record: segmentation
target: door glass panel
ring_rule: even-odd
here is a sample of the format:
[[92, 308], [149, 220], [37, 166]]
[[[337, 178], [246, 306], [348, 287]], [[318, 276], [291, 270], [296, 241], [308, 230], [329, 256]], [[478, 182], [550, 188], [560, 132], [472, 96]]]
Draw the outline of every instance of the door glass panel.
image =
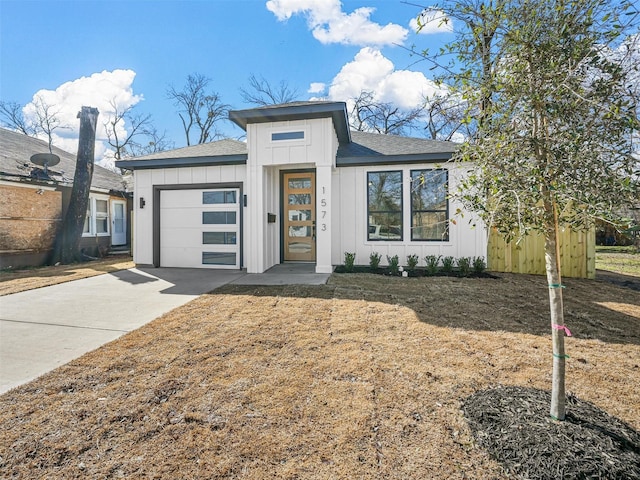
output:
[[288, 182], [289, 189], [307, 189], [311, 188], [311, 178], [292, 178], [294, 179], [289, 179]]
[[115, 209], [114, 228], [114, 233], [124, 233], [124, 205], [118, 203], [114, 205]]
[[289, 205], [310, 205], [311, 203], [311, 194], [289, 194], [288, 197], [288, 201]]
[[310, 243], [298, 242], [288, 242], [288, 253], [295, 254], [310, 254], [312, 251], [312, 247]]
[[306, 221], [311, 220], [311, 210], [301, 210], [291, 209], [293, 210], [289, 210], [289, 221]]
[[289, 227], [289, 231], [288, 233], [289, 237], [310, 237], [312, 232], [311, 231], [311, 227], [309, 226], [291, 226]]

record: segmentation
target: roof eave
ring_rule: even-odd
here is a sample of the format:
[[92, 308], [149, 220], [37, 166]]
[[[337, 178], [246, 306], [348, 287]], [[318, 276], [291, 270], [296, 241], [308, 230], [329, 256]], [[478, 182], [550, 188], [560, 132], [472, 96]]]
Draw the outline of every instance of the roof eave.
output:
[[426, 163], [437, 163], [449, 161], [453, 157], [453, 152], [438, 152], [436, 153], [410, 154], [388, 155], [354, 156], [338, 157], [336, 161], [336, 167], [342, 167], [379, 165], [409, 164]]
[[169, 168], [199, 166], [222, 165], [239, 165], [246, 164], [248, 156], [247, 154], [236, 154], [234, 155], [195, 157], [169, 158], [146, 160], [121, 160], [115, 162], [116, 167], [128, 170], [132, 170], [160, 168]]
[[235, 110], [229, 112], [229, 119], [235, 123], [241, 128], [246, 131], [247, 124], [252, 123], [260, 123], [307, 119], [332, 117], [336, 133], [341, 144], [351, 142], [351, 138], [345, 102], [332, 102], [328, 103], [301, 105], [294, 105], [278, 107], [259, 108], [243, 110]]

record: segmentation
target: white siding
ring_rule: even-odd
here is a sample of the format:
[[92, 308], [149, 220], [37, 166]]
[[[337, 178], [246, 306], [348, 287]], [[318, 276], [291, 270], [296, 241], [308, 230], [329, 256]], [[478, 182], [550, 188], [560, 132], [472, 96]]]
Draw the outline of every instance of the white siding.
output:
[[[368, 167], [340, 167], [335, 170], [333, 176], [333, 248], [332, 261], [334, 265], [344, 264], [344, 252], [356, 252], [356, 264], [368, 265], [370, 253], [376, 252], [382, 255], [381, 265], [387, 265], [386, 256], [398, 255], [401, 265], [405, 265], [407, 255], [418, 254], [420, 261], [420, 265], [424, 265], [424, 256], [429, 255], [437, 255], [459, 257], [486, 257], [487, 247], [486, 229], [477, 217], [466, 213], [464, 218], [454, 216], [458, 208], [463, 206], [449, 199], [449, 216], [457, 222], [449, 224], [449, 241], [410, 241], [411, 209], [410, 190], [407, 185], [411, 170], [428, 169], [436, 168], [434, 164], [413, 164], [409, 165], [379, 165]], [[403, 170], [403, 241], [367, 241], [367, 172]], [[462, 170], [457, 167], [445, 164], [436, 166], [449, 169], [449, 192], [454, 191], [457, 187]]]

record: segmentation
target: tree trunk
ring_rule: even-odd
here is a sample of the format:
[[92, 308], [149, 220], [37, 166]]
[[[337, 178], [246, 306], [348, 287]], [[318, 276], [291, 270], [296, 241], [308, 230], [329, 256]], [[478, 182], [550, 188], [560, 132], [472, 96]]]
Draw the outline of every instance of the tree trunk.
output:
[[79, 245], [83, 230], [87, 209], [94, 166], [96, 124], [99, 113], [96, 108], [83, 106], [78, 115], [80, 119], [79, 140], [76, 166], [70, 202], [62, 227], [57, 236], [52, 263], [60, 262], [66, 264], [80, 260]]
[[545, 258], [549, 295], [550, 312], [552, 332], [553, 365], [552, 378], [552, 390], [550, 414], [552, 418], [559, 420], [565, 420], [565, 366], [566, 358], [564, 342], [565, 333], [563, 303], [559, 251], [557, 220], [555, 213], [555, 205], [552, 205], [553, 213], [551, 217], [547, 216], [548, 220], [545, 229]]

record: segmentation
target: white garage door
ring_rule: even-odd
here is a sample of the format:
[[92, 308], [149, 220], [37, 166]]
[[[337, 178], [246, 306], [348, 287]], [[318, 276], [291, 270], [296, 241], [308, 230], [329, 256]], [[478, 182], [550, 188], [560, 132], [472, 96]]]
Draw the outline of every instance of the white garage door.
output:
[[160, 266], [167, 267], [210, 268], [240, 268], [240, 208], [239, 189], [227, 188], [226, 189], [182, 190], [162, 190], [160, 196]]

